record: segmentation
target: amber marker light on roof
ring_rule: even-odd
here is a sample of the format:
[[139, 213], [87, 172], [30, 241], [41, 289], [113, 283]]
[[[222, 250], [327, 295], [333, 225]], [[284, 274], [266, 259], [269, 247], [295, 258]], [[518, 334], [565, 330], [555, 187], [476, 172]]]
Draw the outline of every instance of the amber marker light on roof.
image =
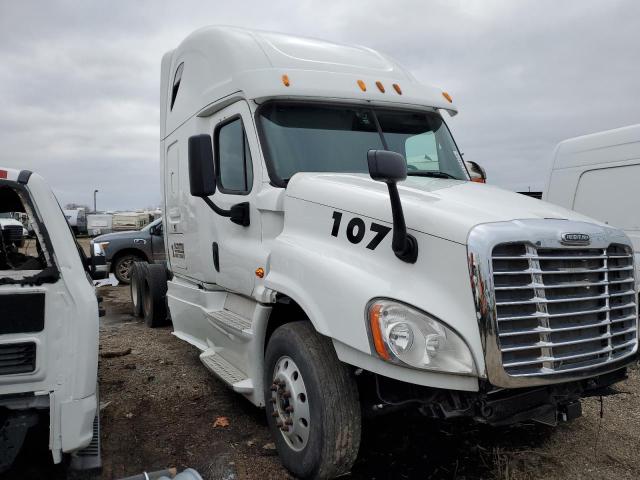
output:
[[362, 80], [357, 80], [357, 83], [361, 90], [364, 92], [366, 91], [366, 85], [364, 81]]
[[395, 83], [392, 85], [394, 89], [397, 93], [397, 94], [402, 95], [402, 91], [399, 85]]
[[376, 81], [376, 85], [379, 90], [381, 93], [385, 93], [385, 89], [383, 84], [379, 81]]
[[443, 90], [442, 94], [445, 99], [450, 103], [452, 103], [452, 99], [451, 95], [447, 92], [444, 92]]
[[283, 82], [284, 86], [289, 87], [290, 85], [290, 81], [288, 75], [284, 74], [282, 76], [282, 84]]

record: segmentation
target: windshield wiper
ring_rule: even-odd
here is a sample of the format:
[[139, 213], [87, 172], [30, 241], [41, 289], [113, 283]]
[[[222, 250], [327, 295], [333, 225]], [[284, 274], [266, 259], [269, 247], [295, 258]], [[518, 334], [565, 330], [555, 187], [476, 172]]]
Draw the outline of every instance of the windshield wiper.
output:
[[454, 179], [459, 180], [456, 177], [445, 172], [439, 171], [408, 171], [407, 176], [429, 177], [438, 178]]

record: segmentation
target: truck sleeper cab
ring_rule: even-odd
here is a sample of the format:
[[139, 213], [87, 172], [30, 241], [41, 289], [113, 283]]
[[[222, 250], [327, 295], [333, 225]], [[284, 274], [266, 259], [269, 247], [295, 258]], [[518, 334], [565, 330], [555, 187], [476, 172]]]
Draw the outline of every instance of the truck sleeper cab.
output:
[[[329, 478], [349, 471], [359, 448], [361, 415], [389, 411], [408, 404], [435, 418], [468, 416], [494, 425], [533, 419], [551, 424], [580, 415], [579, 397], [606, 392], [606, 387], [625, 377], [625, 367], [637, 357], [637, 307], [631, 243], [623, 232], [570, 211], [472, 181], [441, 113], [457, 113], [449, 95], [436, 88], [423, 86], [393, 61], [370, 49], [231, 27], [207, 27], [192, 34], [161, 60], [161, 165], [167, 269], [166, 298], [176, 336], [199, 348], [204, 366], [265, 411], [283, 465], [301, 478]], [[165, 297], [163, 291], [150, 289], [149, 295]]]
[[72, 465], [81, 468], [92, 468], [100, 465], [97, 406], [98, 324], [98, 304], [86, 261], [84, 265], [70, 228], [53, 194], [41, 177], [26, 170], [19, 171], [0, 167], [0, 212], [18, 212], [26, 215], [35, 235], [20, 244], [12, 242], [10, 232], [1, 231], [0, 239], [0, 473], [8, 469], [18, 453], [29, 428], [42, 420], [49, 423], [49, 448], [55, 463], [61, 463], [64, 454], [72, 455]]

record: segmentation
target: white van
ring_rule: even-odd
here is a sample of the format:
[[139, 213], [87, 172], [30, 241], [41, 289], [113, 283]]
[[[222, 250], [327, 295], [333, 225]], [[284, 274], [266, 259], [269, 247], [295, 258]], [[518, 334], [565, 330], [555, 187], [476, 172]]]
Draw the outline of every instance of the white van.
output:
[[68, 209], [62, 210], [68, 222], [75, 234], [87, 234], [87, 216], [85, 208], [76, 208], [74, 209]]
[[564, 140], [555, 148], [552, 167], [543, 199], [597, 219], [607, 224], [623, 229], [633, 243], [637, 260], [640, 261], [640, 124], [625, 127]]
[[[444, 119], [458, 111], [449, 94], [436, 87], [423, 85], [393, 60], [368, 48], [230, 27], [201, 28], [163, 57], [161, 68], [161, 170], [167, 265], [151, 264], [132, 276], [131, 290], [137, 315], [144, 311], [152, 326], [166, 322], [168, 305], [175, 335], [200, 349], [202, 363], [242, 396], [266, 409], [268, 424], [283, 464], [299, 478], [327, 478], [349, 472], [360, 445], [361, 417], [412, 407], [432, 418], [468, 417], [484, 423], [503, 424], [532, 420], [552, 424], [580, 416], [580, 397], [603, 394], [603, 388], [623, 379], [637, 352], [637, 317], [632, 244], [622, 231], [560, 207], [472, 180]], [[485, 180], [481, 169], [474, 169], [474, 179]]]
[[61, 462], [64, 454], [73, 454], [74, 464], [88, 466], [99, 466], [99, 431], [97, 411], [98, 322], [99, 308], [90, 274], [95, 271], [78, 246], [54, 195], [41, 177], [26, 170], [15, 170], [0, 167], [0, 212], [26, 212], [35, 236], [17, 245], [9, 228], [0, 230], [0, 473], [9, 467], [19, 451], [29, 427], [48, 417], [50, 434], [49, 447], [55, 464]]

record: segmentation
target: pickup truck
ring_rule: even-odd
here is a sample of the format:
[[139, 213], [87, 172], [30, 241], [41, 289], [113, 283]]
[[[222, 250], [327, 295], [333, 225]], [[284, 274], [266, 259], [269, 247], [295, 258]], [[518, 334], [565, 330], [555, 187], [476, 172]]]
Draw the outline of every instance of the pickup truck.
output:
[[[95, 264], [90, 263], [77, 243], [54, 195], [41, 177], [28, 171], [0, 167], [0, 213], [18, 212], [27, 215], [35, 236], [21, 248], [9, 228], [3, 228], [0, 234], [0, 474], [9, 467], [20, 449], [29, 428], [39, 422], [49, 422], [49, 449], [55, 463], [61, 463], [65, 456], [72, 456], [72, 463], [99, 466], [99, 431], [97, 379], [98, 353], [98, 327], [99, 307], [91, 277], [97, 278]], [[15, 227], [22, 238], [22, 224]]]
[[94, 238], [91, 243], [91, 253], [93, 257], [104, 257], [108, 271], [112, 272], [121, 283], [128, 284], [130, 280], [131, 268], [134, 262], [145, 262], [152, 263], [165, 260], [165, 251], [162, 219], [158, 219], [140, 230], [117, 232], [101, 235]]

